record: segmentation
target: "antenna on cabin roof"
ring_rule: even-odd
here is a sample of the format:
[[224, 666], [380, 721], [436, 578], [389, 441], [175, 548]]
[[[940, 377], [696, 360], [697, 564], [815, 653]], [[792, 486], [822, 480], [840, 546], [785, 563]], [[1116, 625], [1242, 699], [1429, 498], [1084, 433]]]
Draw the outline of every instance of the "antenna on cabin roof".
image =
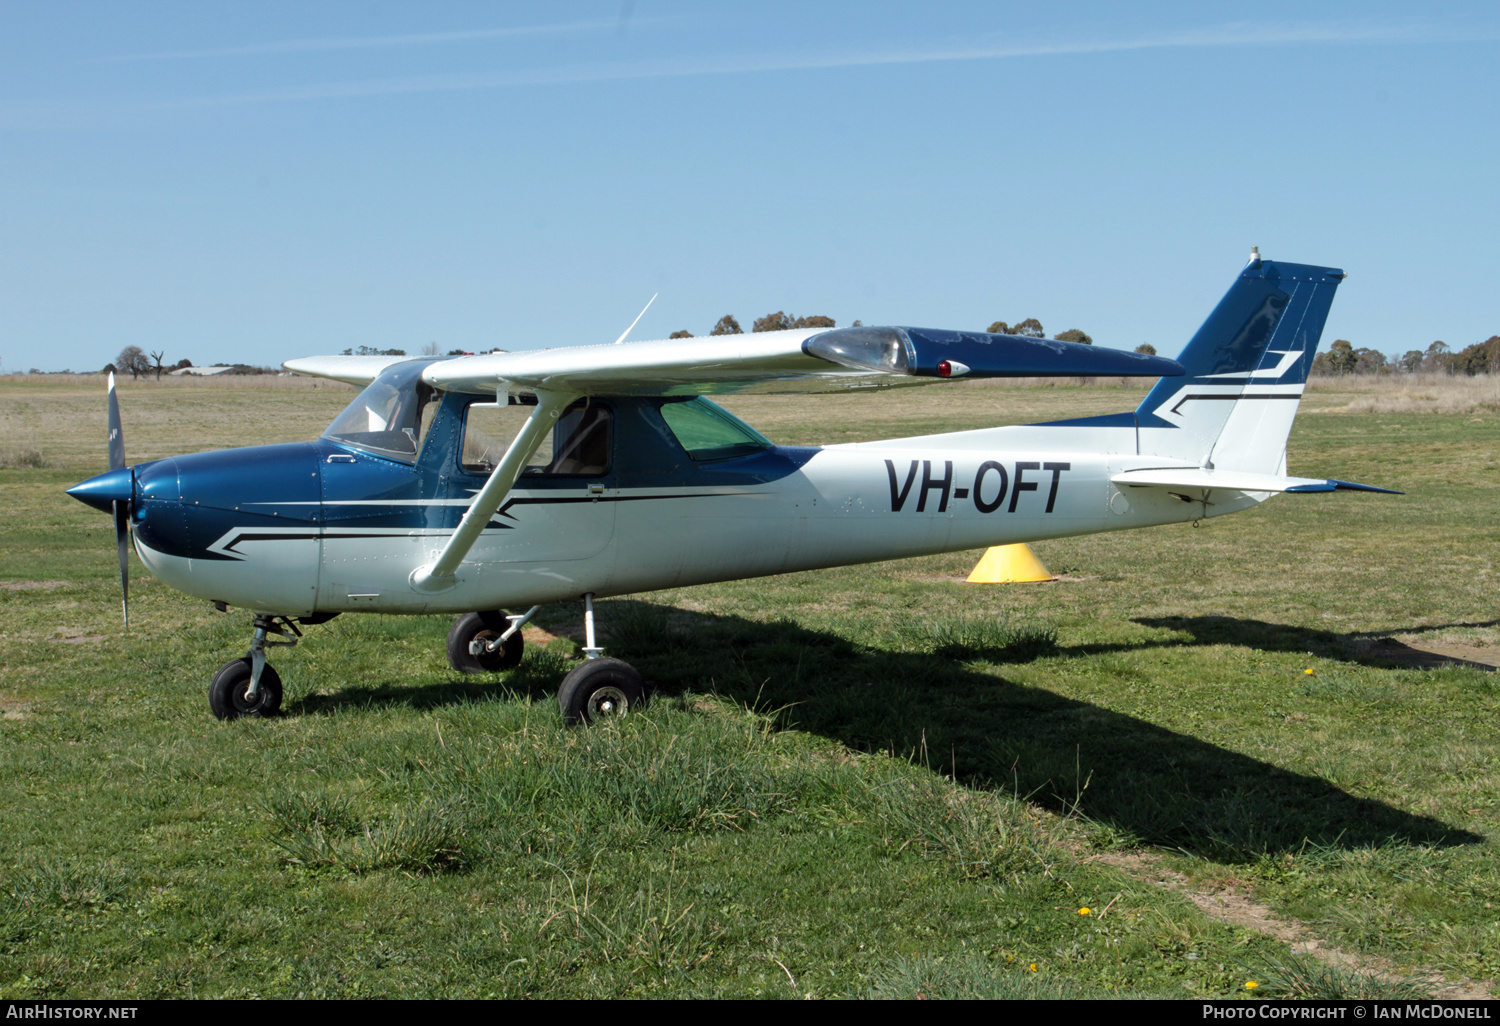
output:
[[1260, 262], [1261, 258], [1258, 246], [1252, 245], [1249, 258], [1249, 264], [1253, 265]]
[[619, 338], [615, 342], [616, 345], [622, 343], [652, 304], [659, 295], [659, 293], [653, 295], [641, 312], [637, 317]]

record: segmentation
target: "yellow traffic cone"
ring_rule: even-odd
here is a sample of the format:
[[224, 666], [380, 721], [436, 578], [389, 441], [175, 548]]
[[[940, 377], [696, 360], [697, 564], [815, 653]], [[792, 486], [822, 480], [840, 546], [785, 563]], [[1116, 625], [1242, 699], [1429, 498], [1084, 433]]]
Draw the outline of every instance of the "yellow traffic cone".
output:
[[1019, 543], [992, 547], [988, 549], [967, 579], [968, 583], [1022, 583], [1051, 581], [1055, 579], [1034, 554], [1027, 545]]

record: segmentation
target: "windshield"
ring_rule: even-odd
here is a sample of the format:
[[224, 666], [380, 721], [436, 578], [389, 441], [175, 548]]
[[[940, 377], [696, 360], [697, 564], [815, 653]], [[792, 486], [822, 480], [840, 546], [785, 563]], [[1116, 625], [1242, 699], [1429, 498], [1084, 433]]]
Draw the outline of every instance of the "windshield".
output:
[[432, 361], [413, 360], [394, 365], [381, 374], [332, 422], [322, 437], [361, 449], [380, 456], [405, 462], [414, 462], [432, 415], [428, 407], [439, 399], [436, 390], [421, 381], [421, 373]]

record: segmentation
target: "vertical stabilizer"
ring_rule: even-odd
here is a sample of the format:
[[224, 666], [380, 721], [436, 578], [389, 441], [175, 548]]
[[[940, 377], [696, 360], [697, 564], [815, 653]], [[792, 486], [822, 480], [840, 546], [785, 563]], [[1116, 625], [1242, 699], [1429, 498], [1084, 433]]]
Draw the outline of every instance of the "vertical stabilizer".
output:
[[1338, 269], [1261, 260], [1255, 252], [1250, 262], [1177, 359], [1187, 370], [1186, 376], [1161, 379], [1137, 410], [1140, 452], [1211, 466], [1270, 474], [1282, 469], [1286, 442], [1336, 288], [1345, 275]]

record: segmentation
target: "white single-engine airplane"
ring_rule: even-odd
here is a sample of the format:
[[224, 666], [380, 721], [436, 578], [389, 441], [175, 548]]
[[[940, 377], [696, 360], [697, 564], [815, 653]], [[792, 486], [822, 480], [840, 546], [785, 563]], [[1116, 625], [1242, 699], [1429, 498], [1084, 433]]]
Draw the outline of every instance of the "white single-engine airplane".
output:
[[[1254, 506], [1275, 493], [1384, 488], [1286, 476], [1286, 441], [1341, 271], [1261, 260], [1254, 250], [1250, 262], [1175, 362], [1152, 356], [1036, 338], [896, 327], [811, 329], [432, 359], [329, 356], [287, 361], [288, 370], [367, 386], [317, 441], [206, 452], [127, 466], [110, 378], [110, 471], [69, 489], [75, 498], [114, 514], [128, 623], [127, 533], [150, 571], [187, 594], [253, 611], [254, 638], [245, 657], [226, 663], [209, 686], [210, 709], [221, 718], [273, 715], [282, 702], [282, 685], [264, 656], [267, 645], [294, 644], [299, 628], [347, 612], [459, 614], [446, 646], [454, 670], [477, 673], [513, 668], [522, 658], [522, 627], [544, 603], [583, 599], [587, 658], [563, 680], [557, 700], [570, 724], [625, 713], [645, 700], [642, 678], [629, 664], [600, 656], [592, 607], [596, 597], [1214, 517]], [[978, 377], [1160, 375], [1161, 379], [1135, 411], [1109, 416], [820, 447], [779, 447], [703, 396], [734, 392], [827, 392]]]

